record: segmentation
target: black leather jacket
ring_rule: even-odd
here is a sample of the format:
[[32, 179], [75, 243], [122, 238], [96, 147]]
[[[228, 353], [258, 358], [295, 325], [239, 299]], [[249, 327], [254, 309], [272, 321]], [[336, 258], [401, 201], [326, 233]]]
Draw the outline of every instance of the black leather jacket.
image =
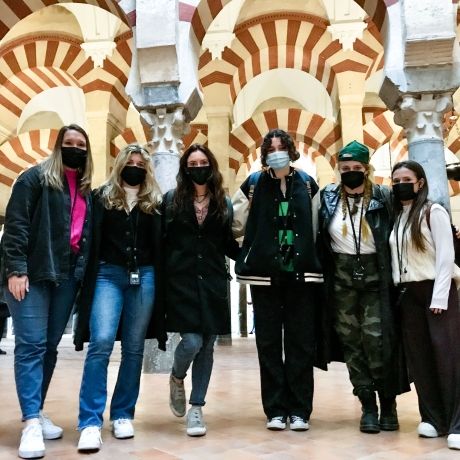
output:
[[[392, 199], [390, 191], [387, 187], [374, 184], [370, 201], [365, 216], [374, 237], [379, 273], [379, 294], [380, 298], [383, 348], [383, 357], [385, 370], [384, 381], [384, 390], [389, 396], [409, 391], [409, 383], [403, 354], [399, 327], [398, 312], [394, 306], [395, 294], [392, 279], [392, 273], [389, 243], [389, 238], [393, 225]], [[328, 316], [330, 321], [333, 321], [335, 308], [332, 295], [334, 279], [334, 259], [332, 253], [330, 235], [328, 229], [340, 200], [340, 185], [330, 184], [321, 191], [321, 204], [319, 216], [319, 237], [321, 257], [324, 269], [326, 301], [329, 312]], [[329, 361], [342, 360], [341, 351], [335, 347], [339, 344], [332, 338], [329, 353]]]
[[[13, 187], [12, 194], [6, 209], [4, 233], [2, 241], [2, 277], [4, 281], [11, 275], [28, 275], [30, 282], [47, 281], [58, 282], [68, 278], [71, 260], [70, 237], [70, 216], [71, 200], [68, 186], [66, 181], [62, 191], [43, 185], [43, 176], [40, 164], [27, 170], [19, 176]], [[86, 199], [87, 207], [86, 216], [80, 243], [80, 250], [77, 256], [75, 276], [78, 280], [82, 280], [88, 259], [90, 232], [91, 199], [89, 195]]]

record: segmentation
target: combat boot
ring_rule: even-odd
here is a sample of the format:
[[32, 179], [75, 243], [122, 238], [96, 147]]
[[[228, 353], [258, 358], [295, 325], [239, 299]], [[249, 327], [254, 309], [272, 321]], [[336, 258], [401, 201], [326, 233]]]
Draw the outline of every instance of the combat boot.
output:
[[378, 410], [376, 400], [376, 395], [374, 391], [369, 389], [366, 389], [359, 392], [358, 397], [360, 399], [362, 406], [362, 415], [360, 421], [360, 431], [366, 433], [379, 433], [380, 429], [378, 417]]
[[382, 392], [378, 392], [380, 404], [380, 419], [379, 421], [380, 429], [384, 431], [394, 431], [399, 429], [399, 425], [396, 407], [396, 397], [385, 397]]

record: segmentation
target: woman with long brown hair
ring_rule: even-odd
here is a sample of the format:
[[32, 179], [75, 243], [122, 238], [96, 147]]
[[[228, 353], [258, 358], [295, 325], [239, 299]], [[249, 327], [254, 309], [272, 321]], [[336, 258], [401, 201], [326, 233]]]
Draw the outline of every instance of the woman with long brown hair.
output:
[[458, 293], [453, 277], [459, 273], [454, 263], [455, 258], [449, 214], [440, 204], [428, 202], [428, 184], [425, 172], [420, 164], [414, 161], [402, 161], [393, 167], [392, 176], [394, 203], [396, 214], [395, 225], [390, 237], [393, 277], [400, 290], [400, 308], [403, 339], [409, 370], [417, 391], [421, 421], [417, 430], [420, 437], [431, 438], [448, 434], [447, 444], [450, 449], [460, 449], [460, 315], [458, 303]]
[[190, 397], [191, 408], [188, 412], [186, 433], [190, 436], [201, 436], [207, 433], [202, 412], [213, 366], [213, 350], [216, 334], [230, 334], [230, 314], [227, 291], [228, 270], [225, 255], [234, 258], [238, 251], [238, 244], [233, 239], [231, 232], [232, 208], [223, 188], [223, 180], [215, 157], [205, 145], [195, 144], [187, 149], [181, 158], [176, 189], [166, 193], [163, 210], [165, 233], [166, 322], [168, 331], [181, 333], [181, 340], [176, 349], [170, 379], [170, 407], [174, 415], [181, 418], [186, 412], [186, 401], [184, 382], [188, 369], [192, 364], [192, 389]]

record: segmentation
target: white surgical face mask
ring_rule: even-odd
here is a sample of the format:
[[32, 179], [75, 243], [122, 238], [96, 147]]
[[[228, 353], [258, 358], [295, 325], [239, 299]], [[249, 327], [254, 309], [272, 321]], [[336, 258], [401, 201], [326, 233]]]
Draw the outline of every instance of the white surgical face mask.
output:
[[288, 166], [290, 162], [290, 159], [288, 151], [278, 151], [271, 153], [267, 154], [266, 161], [267, 165], [272, 168], [276, 170], [277, 169], [282, 169]]

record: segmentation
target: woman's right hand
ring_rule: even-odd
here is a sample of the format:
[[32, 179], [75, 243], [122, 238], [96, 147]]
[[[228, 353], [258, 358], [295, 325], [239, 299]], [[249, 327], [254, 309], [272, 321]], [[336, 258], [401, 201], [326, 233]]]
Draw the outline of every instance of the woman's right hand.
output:
[[14, 276], [14, 275], [8, 278], [8, 288], [10, 292], [17, 301], [21, 301], [25, 298], [26, 292], [29, 292], [29, 280], [27, 275], [18, 276]]

